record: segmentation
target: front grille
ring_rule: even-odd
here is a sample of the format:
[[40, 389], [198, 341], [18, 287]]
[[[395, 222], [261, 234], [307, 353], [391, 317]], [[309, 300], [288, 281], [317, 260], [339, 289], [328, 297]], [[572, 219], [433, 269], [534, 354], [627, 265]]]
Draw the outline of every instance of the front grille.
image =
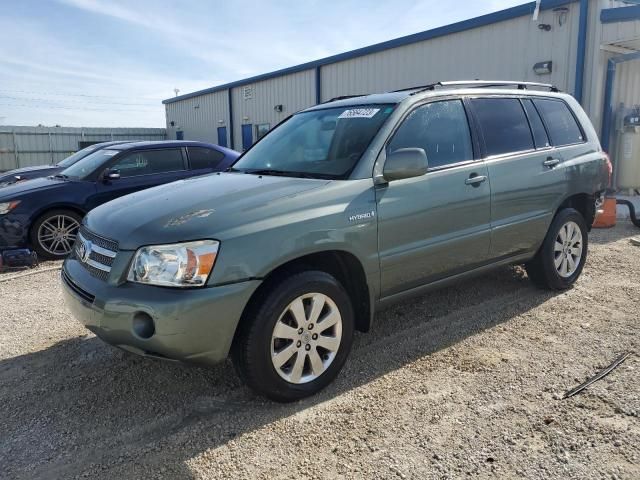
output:
[[73, 282], [67, 274], [63, 268], [61, 274], [63, 282], [77, 295], [89, 303], [93, 303], [96, 297], [87, 292]]
[[80, 226], [79, 232], [85, 239], [90, 241], [93, 244], [105, 249], [109, 250], [113, 252], [117, 252], [119, 247], [118, 242], [100, 236], [88, 230], [85, 226]]
[[95, 234], [87, 229], [83, 226], [79, 231], [73, 251], [74, 256], [79, 262], [91, 275], [104, 281], [106, 281], [109, 275], [118, 250], [118, 243]]

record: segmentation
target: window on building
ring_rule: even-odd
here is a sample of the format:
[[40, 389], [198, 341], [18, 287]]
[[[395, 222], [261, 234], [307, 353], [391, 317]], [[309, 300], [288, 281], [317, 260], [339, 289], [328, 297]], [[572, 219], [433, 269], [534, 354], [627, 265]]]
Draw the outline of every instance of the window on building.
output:
[[471, 101], [481, 128], [486, 150], [486, 156], [492, 156], [530, 150], [534, 149], [533, 137], [524, 110], [518, 98], [478, 98]]
[[550, 146], [549, 139], [543, 123], [538, 112], [530, 99], [523, 99], [523, 105], [527, 114], [532, 132], [534, 137], [534, 141], [536, 148], [544, 148]]
[[260, 124], [256, 125], [256, 140], [259, 140], [269, 132], [270, 128], [270, 124], [266, 123], [262, 124]]
[[471, 137], [467, 119], [463, 104], [460, 100], [440, 101], [427, 104], [416, 109], [405, 119], [394, 135], [387, 147], [387, 153], [403, 148], [422, 148], [426, 152], [430, 168], [436, 168], [473, 159], [473, 151]]
[[534, 103], [548, 128], [552, 143], [556, 146], [570, 145], [584, 142], [584, 137], [582, 132], [568, 106], [562, 100], [542, 99], [534, 99]]
[[184, 161], [180, 149], [165, 149], [161, 150], [137, 151], [123, 157], [110, 168], [119, 170], [122, 178], [184, 170]]

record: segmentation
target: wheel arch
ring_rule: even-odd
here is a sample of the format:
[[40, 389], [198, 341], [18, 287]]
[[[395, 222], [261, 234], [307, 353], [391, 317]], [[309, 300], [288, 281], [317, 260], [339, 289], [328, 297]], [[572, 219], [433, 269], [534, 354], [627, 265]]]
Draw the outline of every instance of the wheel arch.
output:
[[[325, 272], [331, 275], [341, 283], [347, 292], [352, 302], [354, 313], [355, 329], [364, 332], [369, 331], [371, 324], [372, 306], [372, 297], [363, 265], [355, 255], [343, 250], [328, 250], [307, 254], [285, 262], [270, 271], [264, 278], [261, 284], [251, 297], [244, 308], [240, 323], [244, 322], [246, 313], [252, 309], [258, 302], [262, 301], [273, 284], [283, 278], [297, 272], [308, 270], [316, 270]], [[240, 329], [236, 328], [236, 336]]]
[[594, 194], [584, 193], [576, 193], [566, 197], [558, 207], [554, 216], [564, 208], [573, 208], [579, 212], [583, 217], [589, 230], [590, 230], [595, 219], [596, 210], [595, 203], [596, 196]]

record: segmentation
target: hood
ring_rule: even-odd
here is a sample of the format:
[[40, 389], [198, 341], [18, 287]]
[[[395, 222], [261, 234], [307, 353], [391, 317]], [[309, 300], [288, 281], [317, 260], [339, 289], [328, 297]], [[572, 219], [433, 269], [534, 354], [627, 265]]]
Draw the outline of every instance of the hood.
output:
[[122, 250], [134, 250], [144, 245], [170, 243], [208, 238], [221, 239], [220, 234], [226, 230], [255, 220], [268, 218], [275, 213], [283, 213], [283, 209], [296, 209], [295, 197], [307, 191], [323, 187], [331, 181], [238, 173], [221, 173], [179, 181], [131, 194], [103, 205], [91, 211], [85, 218], [85, 223], [89, 229], [99, 235], [118, 241]]
[[37, 178], [29, 180], [15, 183], [0, 187], [0, 200], [12, 200], [19, 199], [25, 195], [35, 191], [45, 190], [59, 188], [67, 182], [66, 180], [49, 178]]
[[12, 178], [24, 174], [43, 173], [43, 176], [51, 173], [48, 172], [60, 170], [60, 167], [53, 165], [40, 165], [38, 166], [32, 166], [15, 169], [1, 173], [0, 174], [0, 181], [2, 181], [6, 178]]

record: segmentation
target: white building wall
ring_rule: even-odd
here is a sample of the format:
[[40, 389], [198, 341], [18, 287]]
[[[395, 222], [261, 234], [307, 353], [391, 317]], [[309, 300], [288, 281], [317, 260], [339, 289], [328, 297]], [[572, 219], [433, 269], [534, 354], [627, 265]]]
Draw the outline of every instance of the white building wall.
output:
[[[254, 142], [256, 138], [256, 124], [269, 124], [271, 128], [292, 114], [302, 109], [315, 105], [315, 69], [305, 71], [286, 75], [275, 78], [261, 81], [247, 85], [251, 90], [251, 98], [245, 99], [243, 92], [244, 87], [236, 87], [232, 89], [232, 95], [234, 123], [235, 150], [242, 150], [242, 135], [241, 128], [242, 124], [252, 124]], [[278, 113], [275, 109], [275, 105], [283, 105], [283, 111]]]
[[[536, 81], [554, 84], [566, 91], [573, 91], [575, 71], [579, 12], [579, 3], [568, 4], [566, 15], [550, 10], [541, 11], [537, 22], [532, 21], [531, 16], [525, 16], [380, 52], [322, 67], [322, 101], [341, 95], [387, 91], [425, 84], [441, 80], [454, 80], [479, 78]], [[534, 63], [550, 60], [554, 63], [551, 75], [536, 75], [533, 70]], [[541, 24], [551, 24], [551, 31], [544, 31], [537, 28]]]
[[[168, 138], [176, 139], [176, 131], [180, 130], [184, 132], [184, 139], [201, 141], [218, 144], [217, 127], [227, 127], [227, 136], [229, 136], [229, 129], [228, 92], [224, 90], [219, 92], [211, 93], [186, 99], [165, 105]], [[227, 146], [231, 139], [227, 138]], [[173, 127], [170, 122], [174, 122]]]

